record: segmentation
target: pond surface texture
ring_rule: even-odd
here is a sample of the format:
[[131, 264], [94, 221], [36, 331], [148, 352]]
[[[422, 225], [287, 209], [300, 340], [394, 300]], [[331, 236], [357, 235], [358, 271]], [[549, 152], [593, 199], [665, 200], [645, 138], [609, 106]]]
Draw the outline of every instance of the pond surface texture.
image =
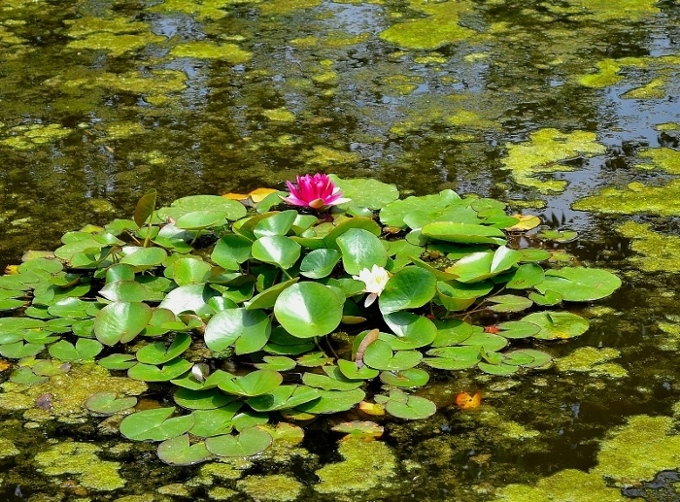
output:
[[[680, 188], [680, 6], [674, 1], [632, 0], [382, 0], [366, 1], [284, 0], [3, 0], [0, 4], [0, 266], [18, 262], [25, 249], [55, 249], [63, 232], [130, 216], [139, 197], [155, 186], [162, 204], [187, 194], [245, 192], [260, 187], [284, 188], [284, 181], [309, 172], [336, 173], [343, 178], [375, 178], [421, 195], [447, 188], [505, 200], [513, 210], [538, 215], [552, 228], [578, 230], [579, 238], [554, 259], [606, 268], [619, 274], [625, 285], [613, 297], [580, 310], [592, 327], [582, 338], [540, 347], [558, 359], [551, 369], [508, 378], [456, 371], [428, 386], [427, 396], [438, 403], [439, 411], [431, 420], [387, 423], [384, 437], [376, 442], [342, 441], [324, 425], [309, 425], [303, 444], [272, 449], [256, 460], [182, 467], [165, 466], [156, 458], [154, 445], [128, 443], [112, 428], [55, 406], [51, 415], [34, 406], [37, 396], [0, 400], [0, 500], [150, 502], [191, 500], [280, 501], [563, 501], [680, 500], [677, 471], [680, 467], [680, 309], [678, 300]], [[484, 401], [476, 411], [462, 411], [453, 404], [457, 392], [480, 390]], [[97, 378], [84, 372], [82, 378], [97, 386]]]

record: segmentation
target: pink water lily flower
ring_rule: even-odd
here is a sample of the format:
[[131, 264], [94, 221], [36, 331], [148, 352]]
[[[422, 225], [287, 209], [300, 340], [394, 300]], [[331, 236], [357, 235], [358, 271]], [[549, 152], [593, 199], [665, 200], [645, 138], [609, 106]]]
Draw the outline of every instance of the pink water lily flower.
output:
[[328, 176], [324, 174], [317, 173], [312, 175], [297, 176], [297, 188], [293, 183], [286, 181], [291, 194], [282, 200], [292, 205], [317, 209], [322, 209], [327, 207], [344, 203], [351, 199], [343, 198], [339, 187], [335, 186]]

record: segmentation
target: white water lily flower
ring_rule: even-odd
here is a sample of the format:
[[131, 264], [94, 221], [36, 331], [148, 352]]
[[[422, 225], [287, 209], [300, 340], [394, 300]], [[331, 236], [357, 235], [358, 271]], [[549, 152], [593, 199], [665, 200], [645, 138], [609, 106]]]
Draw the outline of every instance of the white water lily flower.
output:
[[380, 296], [391, 276], [384, 268], [374, 264], [370, 270], [367, 268], [362, 269], [357, 276], [352, 276], [353, 279], [364, 282], [365, 286], [364, 291], [370, 294], [366, 297], [364, 305], [365, 307], [369, 307]]

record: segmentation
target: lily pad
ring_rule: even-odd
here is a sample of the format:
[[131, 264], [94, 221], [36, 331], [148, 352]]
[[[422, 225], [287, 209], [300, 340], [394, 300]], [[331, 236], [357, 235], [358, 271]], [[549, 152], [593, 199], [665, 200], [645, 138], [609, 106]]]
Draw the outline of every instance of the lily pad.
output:
[[94, 324], [94, 333], [97, 339], [105, 345], [113, 346], [117, 343], [127, 343], [133, 340], [147, 325], [152, 315], [152, 311], [150, 307], [144, 303], [126, 302], [115, 302], [106, 306], [97, 314]]
[[330, 287], [314, 282], [304, 282], [294, 284], [282, 292], [278, 297], [274, 306], [274, 314], [283, 327], [292, 335], [299, 338], [309, 338], [326, 335], [331, 332], [339, 325], [342, 318], [342, 305], [345, 299], [339, 297]]
[[406, 388], [421, 387], [426, 385], [429, 380], [429, 375], [425, 370], [414, 368], [403, 370], [404, 371], [393, 372], [383, 371], [380, 375], [380, 380], [385, 384], [400, 387], [408, 387]]
[[565, 301], [588, 301], [600, 299], [610, 295], [621, 286], [621, 280], [615, 275], [605, 270], [580, 267], [565, 267], [559, 270], [547, 270], [544, 281], [534, 286], [538, 291], [545, 295], [549, 290], [560, 294]]
[[269, 370], [256, 370], [246, 375], [228, 380], [220, 382], [219, 388], [225, 392], [236, 395], [251, 397], [269, 393], [283, 382], [283, 376], [277, 372]]
[[154, 365], [139, 363], [129, 368], [127, 372], [129, 378], [147, 382], [164, 382], [176, 379], [191, 369], [192, 363], [184, 359], [177, 358], [166, 363], [160, 368]]
[[121, 411], [134, 407], [137, 403], [137, 398], [132, 396], [124, 397], [118, 397], [116, 393], [112, 392], [101, 392], [92, 395], [86, 400], [85, 407], [89, 410], [100, 415], [113, 415]]
[[203, 443], [199, 443], [191, 445], [188, 434], [185, 434], [166, 440], [159, 444], [157, 450], [157, 454], [161, 461], [167, 464], [181, 466], [188, 465], [192, 465], [210, 460], [213, 456]]
[[327, 390], [329, 391], [319, 390], [319, 398], [296, 407], [297, 410], [313, 414], [325, 414], [336, 413], [348, 410], [352, 408], [364, 399], [366, 395], [364, 391], [358, 388], [351, 390], [343, 391]]
[[51, 356], [62, 361], [81, 361], [94, 359], [103, 349], [102, 344], [95, 340], [82, 338], [76, 341], [75, 346], [67, 341], [62, 340], [50, 345], [48, 350]]
[[422, 353], [413, 350], [393, 352], [389, 344], [379, 339], [370, 344], [365, 350], [363, 359], [365, 364], [375, 369], [393, 371], [405, 370], [416, 366], [422, 358]]
[[165, 363], [179, 356], [188, 349], [192, 341], [190, 336], [184, 333], [178, 333], [172, 343], [168, 346], [162, 342], [156, 342], [145, 346], [138, 350], [136, 354], [137, 360], [142, 363], [158, 365]]
[[124, 418], [120, 425], [120, 431], [128, 439], [140, 441], [148, 440], [155, 441], [161, 441], [182, 435], [188, 431], [194, 424], [194, 417], [190, 415], [171, 417], [175, 411], [174, 407], [168, 408], [159, 408], [141, 411], [135, 413]]
[[257, 426], [244, 428], [238, 436], [224, 435], [207, 438], [205, 442], [206, 447], [212, 453], [219, 456], [236, 457], [246, 457], [254, 455], [268, 448], [274, 438], [265, 430]]
[[422, 306], [429, 302], [435, 295], [437, 279], [431, 272], [422, 268], [413, 266], [403, 268], [392, 276], [387, 283], [384, 290], [380, 296], [379, 303], [380, 309], [383, 314], [389, 314], [401, 310], [417, 308]]
[[589, 321], [582, 317], [568, 312], [540, 312], [527, 315], [521, 321], [534, 323], [541, 328], [540, 332], [533, 337], [544, 340], [559, 339], [567, 339], [579, 336], [587, 331], [589, 327]]

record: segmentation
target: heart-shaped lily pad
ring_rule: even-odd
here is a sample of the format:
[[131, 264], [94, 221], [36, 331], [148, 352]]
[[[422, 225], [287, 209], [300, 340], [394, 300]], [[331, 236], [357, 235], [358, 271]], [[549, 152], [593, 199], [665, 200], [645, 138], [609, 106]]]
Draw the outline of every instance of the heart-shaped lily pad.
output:
[[124, 410], [134, 407], [137, 403], [137, 398], [132, 396], [124, 397], [118, 397], [116, 393], [112, 392], [102, 392], [91, 395], [87, 400], [84, 406], [89, 410], [100, 415], [112, 415]]
[[175, 411], [174, 407], [168, 408], [159, 408], [141, 411], [135, 413], [124, 418], [120, 425], [120, 431], [127, 439], [142, 441], [146, 440], [157, 441], [161, 441], [175, 437], [183, 434], [190, 430], [194, 424], [194, 417], [190, 415], [171, 417]]
[[386, 342], [379, 339], [368, 345], [364, 353], [363, 360], [365, 364], [375, 369], [381, 370], [396, 371], [408, 369], [417, 365], [422, 358], [422, 354], [418, 351], [413, 350], [392, 352], [390, 345]]
[[204, 443], [198, 443], [191, 446], [188, 433], [169, 439], [160, 443], [157, 449], [157, 454], [161, 461], [171, 465], [192, 465], [210, 460], [213, 456], [208, 450]]
[[208, 450], [212, 453], [219, 456], [238, 457], [247, 457], [264, 451], [272, 442], [272, 436], [265, 430], [259, 427], [250, 427], [242, 429], [238, 436], [226, 435], [211, 437], [206, 439], [205, 443]]

